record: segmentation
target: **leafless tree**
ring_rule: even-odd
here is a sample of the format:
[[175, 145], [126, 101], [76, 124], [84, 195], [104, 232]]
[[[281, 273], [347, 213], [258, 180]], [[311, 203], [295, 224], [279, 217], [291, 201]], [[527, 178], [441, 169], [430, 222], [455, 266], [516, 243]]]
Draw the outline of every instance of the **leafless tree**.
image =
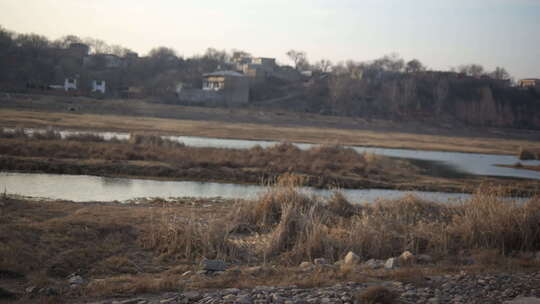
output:
[[298, 51], [291, 49], [286, 54], [293, 62], [296, 70], [301, 69], [308, 63], [306, 53], [302, 51]]
[[75, 35], [66, 35], [55, 41], [54, 40], [54, 44], [56, 47], [63, 48], [67, 48], [73, 43], [82, 43], [82, 39]]
[[508, 73], [504, 67], [496, 67], [494, 71], [489, 74], [493, 79], [503, 80], [507, 80], [511, 78], [510, 74]]
[[457, 67], [457, 72], [462, 73], [472, 77], [480, 77], [484, 72], [484, 68], [482, 65], [476, 64], [470, 64], [466, 65], [462, 65]]
[[414, 73], [424, 71], [426, 70], [426, 67], [417, 59], [412, 59], [406, 63], [405, 70], [406, 73]]
[[325, 73], [330, 72], [332, 67], [332, 63], [330, 60], [326, 59], [322, 59], [315, 63], [314, 68], [319, 71]]
[[386, 55], [381, 58], [377, 59], [373, 62], [373, 66], [378, 69], [391, 72], [401, 72], [403, 69], [405, 65], [404, 60], [396, 53], [391, 53], [393, 54]]
[[243, 59], [244, 58], [251, 58], [252, 56], [250, 53], [242, 50], [233, 49], [232, 51], [231, 60], [234, 61], [238, 61]]

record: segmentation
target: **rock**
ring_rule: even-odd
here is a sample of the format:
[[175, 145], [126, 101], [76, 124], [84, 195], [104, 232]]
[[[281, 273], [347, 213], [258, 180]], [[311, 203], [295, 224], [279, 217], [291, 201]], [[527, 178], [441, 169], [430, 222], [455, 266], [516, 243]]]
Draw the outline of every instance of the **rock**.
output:
[[299, 265], [299, 267], [304, 269], [309, 268], [313, 265], [313, 264], [310, 262], [305, 261], [303, 262]]
[[243, 304], [248, 304], [253, 303], [252, 297], [248, 295], [245, 295], [237, 297], [236, 302], [236, 303]]
[[30, 286], [26, 288], [25, 291], [26, 293], [31, 294], [37, 293], [38, 290], [36, 286]]
[[84, 284], [85, 281], [84, 280], [80, 275], [76, 275], [71, 277], [70, 277], [68, 281], [70, 285], [80, 285]]
[[193, 274], [193, 271], [188, 271], [184, 272], [181, 276], [183, 277], [188, 276]]
[[186, 292], [182, 293], [182, 296], [190, 301], [197, 301], [201, 299], [202, 297], [202, 296], [199, 292], [195, 291], [189, 291], [191, 292]]
[[362, 266], [371, 269], [378, 269], [384, 267], [385, 264], [384, 261], [375, 259], [371, 259], [366, 262], [362, 264]]
[[398, 267], [399, 262], [398, 258], [390, 258], [385, 262], [384, 267], [386, 269], [394, 269]]
[[317, 265], [324, 265], [328, 264], [327, 260], [324, 258], [316, 258], [318, 259], [314, 259], [314, 264]]
[[201, 270], [212, 271], [224, 271], [227, 269], [227, 265], [224, 261], [218, 260], [212, 260], [204, 259], [206, 260], [202, 260], [200, 264]]
[[160, 300], [159, 304], [175, 304], [177, 302], [177, 298], [173, 297], [174, 298], [169, 298]]
[[540, 304], [540, 298], [532, 297], [519, 297], [521, 298], [516, 298], [513, 300], [509, 301], [505, 301], [504, 304]]
[[240, 289], [236, 288], [227, 288], [229, 289], [225, 289], [224, 292], [230, 294], [236, 294], [240, 292]]
[[412, 264], [416, 262], [416, 257], [409, 251], [404, 251], [399, 257], [399, 262], [400, 262], [404, 264]]
[[349, 251], [345, 257], [343, 262], [344, 262], [345, 265], [355, 265], [359, 263], [360, 261], [360, 257], [353, 252], [351, 251]]

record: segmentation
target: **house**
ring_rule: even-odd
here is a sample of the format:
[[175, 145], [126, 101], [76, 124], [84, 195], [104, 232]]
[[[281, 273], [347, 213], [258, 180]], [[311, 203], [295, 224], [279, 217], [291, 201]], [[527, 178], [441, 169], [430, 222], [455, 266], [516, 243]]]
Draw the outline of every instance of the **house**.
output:
[[256, 58], [253, 58], [251, 63], [254, 64], [261, 65], [266, 68], [271, 69], [273, 70], [276, 65], [276, 61], [275, 58], [271, 58], [260, 57]]
[[249, 79], [243, 74], [233, 71], [216, 71], [218, 72], [208, 73], [203, 75], [203, 85], [202, 89], [208, 91], [218, 91], [223, 96], [223, 100], [226, 104], [233, 105], [245, 104], [249, 102]]
[[518, 81], [518, 85], [517, 86], [521, 88], [534, 88], [540, 91], [540, 79], [532, 78], [528, 78], [530, 79], [522, 79]]
[[106, 82], [103, 80], [93, 80], [92, 82], [92, 86], [91, 90], [93, 93], [96, 92], [103, 94], [107, 93], [106, 92]]
[[64, 90], [67, 91], [73, 90], [77, 90], [77, 79], [75, 78], [65, 78], [64, 85]]
[[273, 75], [277, 68], [276, 62], [275, 58], [255, 57], [257, 58], [245, 57], [235, 58], [234, 62], [236, 63], [236, 70], [242, 73], [250, 78], [252, 82], [261, 82], [265, 80], [269, 77]]
[[249, 78], [242, 74], [235, 71], [216, 71], [216, 72], [204, 74], [202, 80], [203, 84], [201, 89], [196, 89], [186, 88], [182, 85], [176, 85], [176, 94], [181, 102], [192, 104], [222, 105], [235, 106], [246, 104], [249, 102]]

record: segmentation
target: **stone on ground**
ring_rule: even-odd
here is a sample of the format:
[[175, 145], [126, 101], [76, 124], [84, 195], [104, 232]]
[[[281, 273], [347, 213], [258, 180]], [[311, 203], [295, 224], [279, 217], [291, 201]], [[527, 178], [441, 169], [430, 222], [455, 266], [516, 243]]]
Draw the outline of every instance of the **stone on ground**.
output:
[[384, 268], [387, 269], [394, 269], [398, 267], [399, 263], [398, 258], [392, 257], [394, 258], [389, 258], [384, 265]]
[[360, 261], [360, 257], [353, 252], [351, 251], [349, 251], [345, 257], [344, 260], [344, 264], [347, 265], [355, 265], [359, 263]]
[[513, 300], [509, 301], [505, 301], [504, 304], [540, 304], [540, 298], [532, 297], [519, 297], [521, 298], [516, 298]]

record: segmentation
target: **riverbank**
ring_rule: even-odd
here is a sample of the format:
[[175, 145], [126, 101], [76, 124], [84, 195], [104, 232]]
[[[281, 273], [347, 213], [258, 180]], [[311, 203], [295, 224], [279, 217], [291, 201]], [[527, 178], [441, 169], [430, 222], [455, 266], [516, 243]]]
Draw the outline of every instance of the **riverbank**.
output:
[[41, 128], [52, 127], [79, 130], [98, 130], [128, 132], [149, 132], [161, 135], [178, 135], [238, 139], [298, 142], [321, 144], [334, 144], [409, 149], [515, 155], [521, 145], [540, 150], [540, 131], [497, 129], [486, 128], [482, 129], [470, 128], [462, 126], [440, 126], [424, 125], [420, 122], [398, 122], [318, 115], [283, 111], [277, 112], [257, 108], [237, 109], [226, 109], [191, 107], [149, 103], [139, 100], [98, 100], [68, 97], [63, 98], [46, 96], [29, 95], [24, 97], [14, 96], [9, 99], [0, 100], [0, 127], [30, 127]]
[[219, 182], [243, 184], [259, 184], [274, 180], [278, 176], [289, 172], [303, 176], [306, 185], [318, 188], [373, 189], [389, 189], [409, 191], [431, 191], [435, 192], [470, 193], [481, 184], [505, 185], [514, 190], [513, 196], [531, 195], [537, 191], [540, 181], [504, 178], [480, 177], [457, 173], [450, 174], [448, 169], [433, 170], [438, 165], [427, 162], [413, 162], [367, 153], [359, 153], [351, 149], [333, 145], [315, 146], [304, 151], [291, 144], [283, 143], [265, 148], [233, 149], [202, 147], [189, 147], [177, 142], [150, 135], [135, 135], [129, 140], [104, 141], [102, 137], [86, 134], [72, 135], [62, 139], [58, 132], [52, 131], [30, 135], [18, 129], [13, 132], [0, 132], [0, 170], [16, 172], [106, 176], [163, 180]]
[[274, 188], [253, 201], [207, 200], [180, 199], [173, 202], [156, 200], [136, 205], [27, 200], [4, 196], [0, 197], [0, 287], [22, 303], [31, 302], [79, 303], [96, 301], [131, 300], [167, 303], [189, 303], [206, 298], [217, 303], [232, 301], [244, 296], [245, 304], [273, 298], [322, 302], [326, 298], [348, 302], [340, 297], [362, 297], [371, 289], [383, 287], [405, 303], [432, 303], [436, 297], [440, 303], [470, 303], [472, 299], [492, 299], [496, 304], [520, 295], [538, 295], [540, 260], [538, 256], [540, 210], [537, 198], [523, 205], [500, 200], [498, 189], [484, 189], [463, 205], [453, 207], [422, 201], [412, 197], [358, 206], [352, 205], [337, 194], [328, 200], [306, 196], [297, 191], [298, 177], [283, 177]]

